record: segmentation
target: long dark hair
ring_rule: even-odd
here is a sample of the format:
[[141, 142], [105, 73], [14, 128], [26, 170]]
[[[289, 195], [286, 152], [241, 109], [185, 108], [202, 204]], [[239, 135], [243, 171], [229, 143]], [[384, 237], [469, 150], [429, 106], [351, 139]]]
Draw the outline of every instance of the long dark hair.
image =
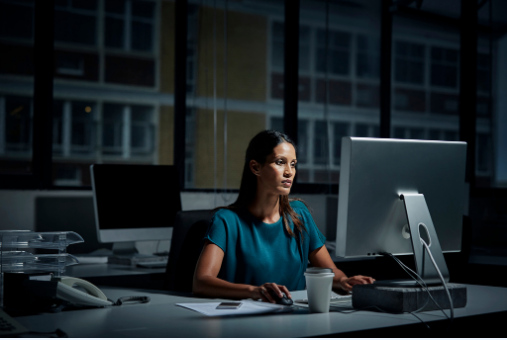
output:
[[[295, 143], [285, 134], [281, 132], [273, 130], [266, 130], [257, 134], [250, 142], [246, 151], [245, 159], [241, 183], [238, 197], [236, 201], [226, 208], [232, 209], [247, 208], [255, 197], [257, 189], [257, 178], [252, 172], [249, 165], [251, 160], [255, 160], [260, 164], [264, 164], [268, 155], [272, 154], [274, 148], [278, 145], [285, 142], [290, 143], [296, 149]], [[291, 208], [290, 201], [302, 201], [299, 199], [289, 199], [287, 195], [280, 195], [279, 204], [280, 214], [283, 220], [284, 225], [287, 232], [291, 237], [296, 237], [289, 225], [289, 220], [292, 220], [295, 228], [303, 239], [303, 230], [306, 231], [306, 229], [298, 214]]]

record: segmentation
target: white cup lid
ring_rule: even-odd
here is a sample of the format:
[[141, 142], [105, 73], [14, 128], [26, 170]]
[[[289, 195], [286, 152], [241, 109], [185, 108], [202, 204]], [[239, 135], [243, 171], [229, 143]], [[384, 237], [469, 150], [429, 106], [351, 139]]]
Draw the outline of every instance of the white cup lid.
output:
[[305, 271], [304, 275], [317, 275], [321, 276], [322, 275], [327, 275], [325, 276], [332, 274], [334, 277], [334, 273], [332, 269], [330, 268], [310, 267], [312, 268], [307, 268], [306, 273]]

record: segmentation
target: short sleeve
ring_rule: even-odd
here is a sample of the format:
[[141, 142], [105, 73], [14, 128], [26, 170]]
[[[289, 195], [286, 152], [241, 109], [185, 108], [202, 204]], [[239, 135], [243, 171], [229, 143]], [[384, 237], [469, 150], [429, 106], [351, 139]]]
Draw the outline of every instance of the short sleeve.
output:
[[226, 223], [225, 219], [221, 216], [220, 211], [217, 211], [211, 220], [209, 226], [205, 235], [202, 241], [208, 240], [212, 243], [220, 247], [225, 253], [227, 244], [227, 238]]
[[311, 214], [305, 204], [299, 201], [295, 201], [290, 203], [295, 211], [299, 214], [304, 221], [306, 229], [308, 234], [309, 240], [309, 252], [311, 253], [312, 251], [321, 247], [325, 244], [326, 239], [324, 235], [320, 231], [316, 225]]

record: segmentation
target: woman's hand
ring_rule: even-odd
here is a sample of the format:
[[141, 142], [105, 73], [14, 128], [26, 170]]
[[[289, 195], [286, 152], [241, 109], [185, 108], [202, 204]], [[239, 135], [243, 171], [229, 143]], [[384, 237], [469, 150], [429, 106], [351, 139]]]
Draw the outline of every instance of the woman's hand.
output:
[[357, 284], [371, 284], [376, 280], [370, 277], [360, 275], [356, 275], [358, 276], [346, 277], [341, 278], [339, 282], [342, 289], [346, 291], [352, 291], [352, 287]]
[[252, 288], [252, 294], [251, 298], [255, 300], [261, 299], [264, 302], [268, 302], [275, 303], [275, 299], [271, 296], [270, 291], [274, 291], [277, 296], [282, 297], [282, 293], [285, 293], [288, 298], [291, 298], [290, 292], [286, 287], [282, 285], [278, 285], [275, 283], [266, 283], [260, 286]]

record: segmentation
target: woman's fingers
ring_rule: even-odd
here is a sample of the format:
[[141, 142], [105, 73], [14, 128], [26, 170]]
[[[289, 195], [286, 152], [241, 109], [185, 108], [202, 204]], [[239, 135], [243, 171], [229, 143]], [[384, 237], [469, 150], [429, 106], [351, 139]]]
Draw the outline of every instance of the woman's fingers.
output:
[[342, 288], [347, 291], [351, 291], [352, 289], [352, 287], [347, 281], [343, 281], [342, 284]]
[[373, 278], [359, 275], [358, 276], [354, 276], [350, 278], [349, 278], [348, 282], [352, 285], [359, 284], [371, 284], [375, 281]]
[[287, 298], [291, 299], [292, 298], [290, 293], [288, 289], [284, 286], [282, 285], [280, 285], [278, 286], [283, 293], [286, 293], [284, 294], [288, 297]]
[[274, 303], [275, 302], [270, 293], [268, 288], [264, 287], [262, 287], [262, 290], [261, 290], [263, 294], [263, 301], [268, 302]]
[[291, 298], [291, 295], [289, 291], [286, 287], [282, 285], [278, 285], [275, 283], [266, 283], [260, 287], [260, 290], [263, 296], [267, 302], [276, 303], [276, 301], [271, 294], [271, 290], [275, 295], [279, 297], [283, 297], [283, 292], [289, 298]]

